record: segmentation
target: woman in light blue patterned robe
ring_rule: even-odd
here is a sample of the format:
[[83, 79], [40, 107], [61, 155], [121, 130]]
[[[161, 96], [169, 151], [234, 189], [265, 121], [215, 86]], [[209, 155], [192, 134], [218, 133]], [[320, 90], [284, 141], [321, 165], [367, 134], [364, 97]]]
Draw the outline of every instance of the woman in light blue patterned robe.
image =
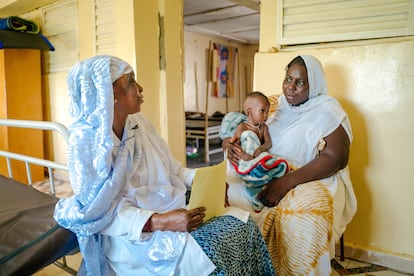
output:
[[216, 274], [225, 275], [273, 275], [274, 271], [264, 241], [258, 228], [249, 217], [245, 222], [230, 216], [221, 216], [204, 223], [205, 207], [186, 210], [185, 194], [191, 187], [194, 171], [183, 167], [172, 155], [167, 145], [147, 118], [140, 113], [143, 100], [143, 88], [137, 83], [131, 65], [113, 56], [97, 56], [85, 60], [74, 66], [68, 76], [70, 111], [73, 121], [69, 128], [68, 164], [74, 195], [70, 198], [60, 200], [56, 207], [54, 217], [60, 225], [76, 233], [83, 260], [79, 275], [201, 275]]

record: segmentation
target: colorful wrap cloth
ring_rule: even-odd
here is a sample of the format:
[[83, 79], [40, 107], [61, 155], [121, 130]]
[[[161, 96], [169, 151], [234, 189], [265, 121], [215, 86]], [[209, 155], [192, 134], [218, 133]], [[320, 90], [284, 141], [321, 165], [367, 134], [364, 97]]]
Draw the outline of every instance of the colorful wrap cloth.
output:
[[[262, 152], [260, 155], [251, 160], [240, 160], [238, 164], [231, 163], [235, 171], [245, 182], [246, 186], [246, 191], [250, 197], [252, 206], [255, 211], [261, 211], [264, 206], [262, 202], [256, 198], [258, 194], [270, 180], [281, 177], [290, 169], [287, 161], [279, 157], [268, 152]], [[236, 129], [239, 124], [247, 120], [246, 115], [238, 112], [230, 112], [223, 118], [220, 131], [220, 135], [222, 138], [233, 136]], [[241, 133], [240, 142], [242, 150], [248, 154], [253, 155], [254, 152], [261, 144], [259, 137], [252, 131], [248, 130]]]
[[35, 23], [31, 21], [15, 16], [8, 16], [10, 17], [2, 18], [0, 20], [0, 30], [5, 30], [21, 32], [33, 34], [37, 34], [41, 31], [40, 30], [39, 26]]
[[199, 245], [216, 266], [216, 269], [209, 275], [264, 275], [269, 276], [276, 275], [273, 266], [272, 262], [268, 254], [268, 250], [259, 230], [257, 226], [250, 217], [246, 224], [233, 216], [219, 216], [208, 221], [201, 227], [191, 232], [191, 236], [196, 240]]

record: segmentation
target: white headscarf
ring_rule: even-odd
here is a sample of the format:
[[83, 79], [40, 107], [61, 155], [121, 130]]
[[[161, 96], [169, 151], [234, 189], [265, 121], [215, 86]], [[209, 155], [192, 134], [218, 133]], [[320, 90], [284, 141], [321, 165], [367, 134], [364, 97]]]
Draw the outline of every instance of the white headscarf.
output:
[[126, 169], [127, 152], [122, 145], [114, 164], [112, 164], [112, 129], [114, 106], [113, 84], [120, 76], [132, 72], [131, 66], [121, 59], [110, 56], [98, 56], [84, 60], [72, 68], [67, 78], [70, 101], [70, 111], [73, 121], [69, 128], [68, 163], [71, 184], [75, 195], [67, 199], [61, 199], [57, 204], [54, 216], [57, 222], [63, 227], [69, 229], [77, 234], [79, 244], [88, 274], [95, 275], [103, 275], [107, 270], [106, 263], [100, 249], [100, 238], [99, 231], [105, 227], [113, 218], [115, 208], [121, 197], [124, 183], [124, 173]]
[[297, 106], [294, 106], [288, 103], [284, 94], [280, 95], [278, 109], [273, 118], [269, 118], [268, 122], [273, 144], [271, 152], [279, 155], [287, 159], [292, 162], [297, 166], [302, 166], [316, 157], [319, 140], [327, 136], [331, 133], [341, 124], [348, 134], [350, 141], [352, 141], [352, 133], [348, 118], [338, 101], [332, 97], [328, 95], [325, 75], [321, 63], [315, 57], [308, 55], [302, 55], [307, 71], [309, 87], [309, 97], [307, 101]]
[[310, 69], [309, 70], [307, 69], [308, 80], [309, 86], [309, 98], [313, 98], [320, 95], [327, 95], [328, 93], [325, 76], [324, 73], [322, 66], [319, 60], [318, 60], [312, 56], [308, 55], [301, 55], [302, 59], [305, 61], [306, 67]]
[[294, 112], [304, 112], [314, 108], [322, 102], [327, 100], [330, 97], [325, 97], [328, 93], [324, 72], [321, 63], [317, 59], [312, 56], [308, 55], [301, 55], [300, 57], [304, 60], [307, 71], [309, 88], [309, 96], [308, 100], [304, 103], [297, 106], [293, 106], [288, 103], [283, 93], [279, 100], [279, 105], [278, 110], [287, 108]]

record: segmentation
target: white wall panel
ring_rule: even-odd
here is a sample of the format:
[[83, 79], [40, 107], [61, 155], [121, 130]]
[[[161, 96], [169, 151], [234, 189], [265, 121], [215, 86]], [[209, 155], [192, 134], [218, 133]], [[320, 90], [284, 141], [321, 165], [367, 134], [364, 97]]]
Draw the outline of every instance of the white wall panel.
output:
[[77, 19], [77, 8], [75, 0], [62, 0], [48, 6], [42, 7], [41, 11], [43, 15], [42, 34], [48, 38], [51, 43], [55, 48], [55, 51], [49, 51], [44, 53], [44, 63], [43, 70], [45, 74], [65, 71], [71, 68], [74, 64], [78, 62], [78, 37], [77, 32], [78, 28]]

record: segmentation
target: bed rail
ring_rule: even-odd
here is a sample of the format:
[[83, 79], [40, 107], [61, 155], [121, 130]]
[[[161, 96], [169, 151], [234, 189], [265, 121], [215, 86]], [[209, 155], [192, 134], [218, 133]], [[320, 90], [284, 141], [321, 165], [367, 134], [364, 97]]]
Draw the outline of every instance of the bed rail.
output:
[[[24, 162], [26, 171], [27, 182], [31, 186], [33, 185], [30, 164], [41, 166], [47, 169], [50, 188], [50, 193], [56, 197], [55, 182], [53, 171], [55, 170], [68, 171], [68, 165], [57, 162], [34, 157], [27, 155], [1, 150], [0, 151], [0, 157], [4, 157], [6, 160], [8, 176], [9, 178], [13, 178], [13, 174], [11, 160], [16, 160]], [[63, 138], [66, 144], [68, 143], [69, 135], [67, 128], [62, 124], [55, 122], [11, 119], [0, 119], [0, 126], [9, 127], [13, 127], [29, 129], [35, 129], [56, 132]], [[65, 255], [59, 260], [57, 260], [53, 263], [65, 271], [72, 275], [77, 275], [76, 271], [67, 265]]]
[[41, 121], [26, 120], [10, 119], [0, 119], [0, 125], [3, 126], [26, 128], [57, 131], [64, 138], [66, 142], [68, 142], [69, 134], [67, 128], [63, 125], [59, 123], [55, 122]]
[[[55, 161], [51, 161], [29, 156], [24, 154], [20, 154], [6, 151], [0, 150], [0, 156], [5, 157], [7, 165], [8, 176], [13, 179], [13, 173], [11, 164], [11, 160], [18, 160], [24, 162], [26, 170], [27, 181], [29, 185], [33, 185], [31, 173], [30, 164], [38, 165], [47, 168], [50, 183], [51, 191], [52, 195], [56, 195], [54, 181], [53, 170], [57, 170], [68, 171], [67, 165], [59, 163]], [[59, 123], [55, 122], [37, 121], [26, 120], [8, 119], [0, 119], [0, 126], [24, 128], [55, 131], [60, 134], [67, 144], [69, 136], [67, 128], [63, 125]]]

